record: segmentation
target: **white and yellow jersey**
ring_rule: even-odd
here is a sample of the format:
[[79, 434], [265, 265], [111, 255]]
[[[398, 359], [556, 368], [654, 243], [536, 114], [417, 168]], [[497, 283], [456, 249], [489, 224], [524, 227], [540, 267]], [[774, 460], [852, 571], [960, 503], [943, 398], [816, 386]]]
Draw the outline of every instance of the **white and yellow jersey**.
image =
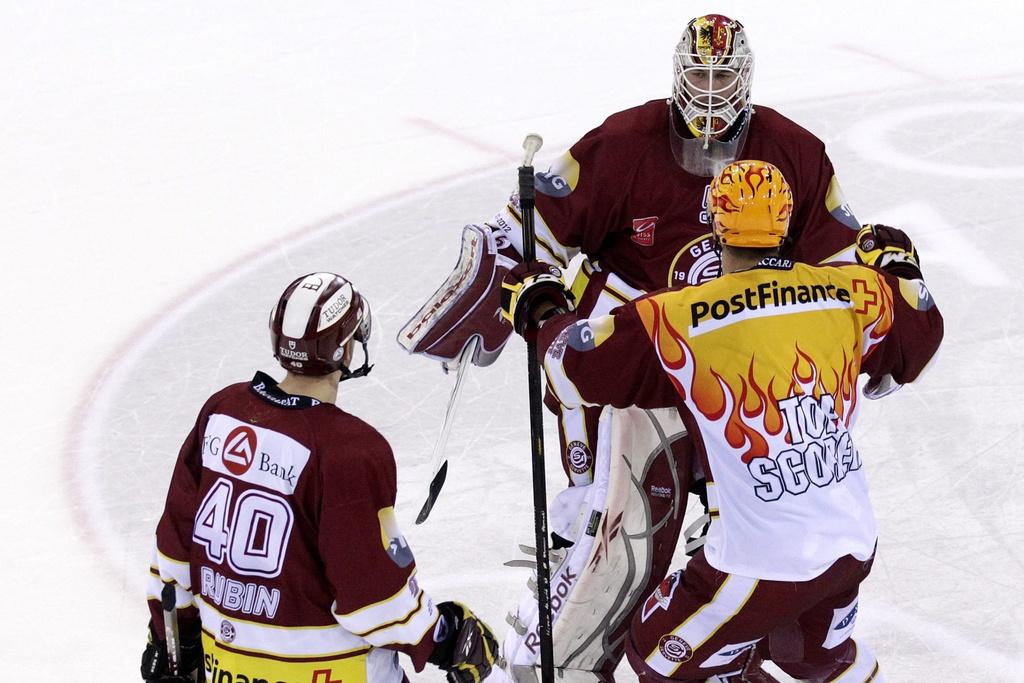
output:
[[867, 560], [873, 552], [877, 532], [861, 458], [850, 433], [858, 410], [857, 377], [863, 371], [876, 378], [888, 374], [901, 384], [916, 378], [937, 349], [942, 336], [941, 318], [922, 282], [901, 280], [864, 266], [813, 267], [775, 257], [747, 271], [730, 274], [700, 286], [649, 295], [603, 316], [571, 324], [554, 319], [542, 330], [541, 344], [549, 343], [545, 363], [550, 388], [567, 408], [585, 404], [652, 407], [677, 406], [704, 458], [712, 520], [704, 552], [710, 565], [724, 572], [763, 579], [797, 581], [813, 578], [844, 554]]

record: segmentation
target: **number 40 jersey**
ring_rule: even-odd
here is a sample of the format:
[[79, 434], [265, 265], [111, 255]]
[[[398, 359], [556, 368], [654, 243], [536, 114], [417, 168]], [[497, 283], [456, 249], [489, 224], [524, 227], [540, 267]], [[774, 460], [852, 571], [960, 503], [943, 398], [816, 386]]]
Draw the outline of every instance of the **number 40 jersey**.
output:
[[406, 652], [420, 671], [432, 651], [437, 609], [416, 582], [414, 557], [395, 522], [396, 475], [394, 458], [388, 442], [368, 424], [333, 405], [283, 392], [271, 377], [259, 372], [251, 382], [232, 385], [210, 397], [180, 451], [157, 532], [148, 593], [155, 628], [163, 632], [159, 597], [163, 582], [175, 582], [181, 624], [201, 620], [206, 680], [329, 683], [335, 681], [403, 681], [396, 651]]

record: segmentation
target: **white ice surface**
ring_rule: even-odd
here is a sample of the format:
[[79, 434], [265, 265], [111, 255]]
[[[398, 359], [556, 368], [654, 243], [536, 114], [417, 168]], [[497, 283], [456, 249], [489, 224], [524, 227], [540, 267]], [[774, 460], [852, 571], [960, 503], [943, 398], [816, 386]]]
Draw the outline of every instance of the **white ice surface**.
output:
[[[175, 451], [207, 394], [271, 364], [264, 318], [281, 287], [298, 274], [328, 268], [353, 277], [375, 306], [374, 375], [342, 389], [342, 404], [376, 424], [391, 440], [399, 457], [399, 517], [416, 552], [423, 585], [438, 598], [464, 598], [499, 629], [524, 576], [500, 565], [532, 531], [523, 350], [516, 342], [494, 367], [468, 376], [467, 397], [451, 437], [452, 465], [446, 489], [426, 526], [413, 527], [450, 379], [427, 361], [406, 357], [392, 340], [399, 326], [453, 265], [459, 225], [492, 213], [514, 181], [515, 160], [524, 133], [537, 131], [548, 140], [540, 160], [560, 151], [611, 112], [668, 93], [671, 49], [688, 17], [717, 9], [745, 21], [756, 53], [755, 101], [780, 109], [825, 139], [847, 196], [861, 220], [892, 221], [912, 231], [948, 328], [942, 356], [925, 380], [863, 410], [858, 436], [881, 525], [878, 561], [864, 588], [857, 633], [876, 649], [889, 681], [1024, 680], [1024, 492], [1021, 457], [1024, 374], [1020, 187], [1024, 176], [1024, 9], [1016, 2], [711, 3], [582, 1], [378, 3], [154, 2], [7, 2], [0, 3], [0, 176], [3, 375], [11, 382], [0, 395], [4, 460], [0, 484], [0, 575], [6, 614], [0, 626], [0, 679], [18, 681], [135, 681], [147, 614], [141, 591], [149, 543]], [[435, 669], [412, 679], [443, 680]]]

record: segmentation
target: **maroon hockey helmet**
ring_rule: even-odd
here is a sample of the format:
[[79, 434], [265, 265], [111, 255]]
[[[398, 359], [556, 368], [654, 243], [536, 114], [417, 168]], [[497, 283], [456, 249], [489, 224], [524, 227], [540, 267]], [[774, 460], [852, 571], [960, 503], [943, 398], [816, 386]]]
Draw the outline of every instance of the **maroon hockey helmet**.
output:
[[[334, 273], [318, 272], [298, 278], [287, 287], [271, 313], [270, 326], [274, 356], [286, 370], [303, 375], [325, 375], [341, 369], [343, 380], [366, 375], [372, 367], [369, 363], [367, 345], [371, 331], [371, 318], [368, 302], [348, 280]], [[361, 367], [353, 371], [343, 364], [346, 345], [353, 340], [359, 342], [363, 347], [364, 361]]]

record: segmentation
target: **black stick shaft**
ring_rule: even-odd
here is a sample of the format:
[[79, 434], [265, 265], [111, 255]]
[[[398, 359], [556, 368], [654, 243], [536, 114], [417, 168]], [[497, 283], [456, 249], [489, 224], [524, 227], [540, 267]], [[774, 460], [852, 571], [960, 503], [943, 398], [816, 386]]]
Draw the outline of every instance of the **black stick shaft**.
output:
[[[541, 683], [554, 683], [552, 632], [552, 621], [550, 605], [550, 572], [548, 548], [548, 527], [546, 501], [546, 481], [544, 464], [543, 414], [540, 368], [536, 340], [528, 340], [527, 345], [528, 379], [530, 410], [535, 529], [537, 572], [538, 618], [538, 635], [540, 643]], [[519, 186], [523, 233], [523, 255], [526, 262], [536, 259], [534, 215], [534, 170], [532, 164], [519, 167]]]
[[173, 583], [165, 583], [161, 593], [161, 600], [164, 617], [164, 622], [166, 645], [168, 660], [168, 669], [171, 675], [177, 675], [181, 673], [179, 628], [178, 628], [176, 604], [176, 591]]

